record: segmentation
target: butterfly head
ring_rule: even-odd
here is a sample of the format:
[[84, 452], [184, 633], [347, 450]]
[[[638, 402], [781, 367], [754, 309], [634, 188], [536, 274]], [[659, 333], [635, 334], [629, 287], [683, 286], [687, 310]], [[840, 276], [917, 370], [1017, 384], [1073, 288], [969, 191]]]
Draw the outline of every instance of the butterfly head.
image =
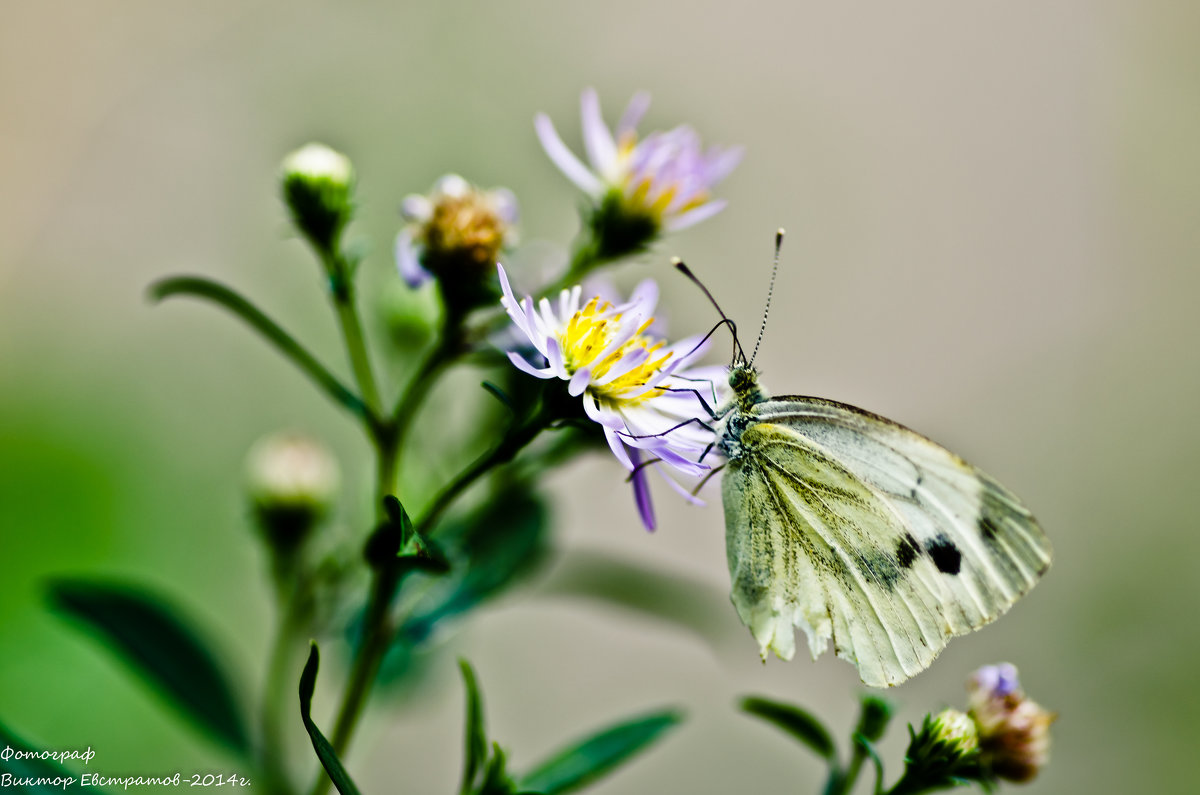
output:
[[728, 383], [734, 394], [734, 401], [738, 409], [743, 412], [747, 411], [754, 405], [764, 401], [768, 398], [765, 391], [759, 384], [757, 371], [744, 360], [736, 360], [729, 370]]

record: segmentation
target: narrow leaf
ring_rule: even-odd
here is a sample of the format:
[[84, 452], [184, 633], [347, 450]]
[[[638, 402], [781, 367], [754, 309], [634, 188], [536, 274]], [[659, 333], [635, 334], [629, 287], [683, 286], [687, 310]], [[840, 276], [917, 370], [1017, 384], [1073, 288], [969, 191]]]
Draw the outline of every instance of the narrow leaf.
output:
[[249, 754], [249, 743], [245, 723], [227, 676], [219, 662], [181, 614], [158, 597], [126, 585], [75, 580], [61, 580], [50, 584], [49, 597], [52, 606], [63, 615], [82, 623], [96, 634], [120, 657], [150, 682], [181, 712], [213, 737], [241, 756]]
[[313, 643], [299, 682], [299, 696], [301, 717], [312, 743], [315, 753], [329, 777], [341, 795], [360, 795], [359, 791], [342, 764], [332, 747], [311, 718], [311, 705], [319, 664], [319, 653], [317, 645]]
[[464, 760], [462, 781], [460, 791], [463, 795], [472, 792], [477, 775], [486, 762], [487, 741], [482, 701], [475, 672], [467, 660], [460, 659], [459, 664], [463, 679], [466, 693], [466, 701], [464, 731]]
[[831, 736], [822, 723], [808, 712], [796, 706], [759, 697], [746, 697], [741, 702], [740, 707], [744, 712], [761, 719], [788, 733], [822, 757], [831, 761], [836, 761], [836, 748]]
[[481, 785], [478, 790], [478, 795], [513, 795], [517, 788], [515, 784], [509, 776], [506, 770], [506, 757], [505, 753], [498, 743], [492, 743], [492, 754], [488, 762]]
[[665, 710], [614, 725], [560, 751], [539, 765], [532, 771], [519, 779], [519, 787], [524, 790], [540, 792], [544, 795], [573, 792], [595, 781], [628, 760], [682, 720], [682, 713], [675, 710]]
[[[11, 785], [19, 793], [31, 795], [59, 795], [79, 784], [76, 775], [53, 759], [20, 758], [26, 754], [42, 752], [44, 748], [35, 747], [13, 733], [4, 724], [0, 722], [0, 743], [5, 753], [0, 754], [0, 773], [12, 775]], [[82, 759], [86, 766], [94, 756], [94, 752], [89, 745], [86, 749], [76, 749], [79, 755], [72, 757]], [[98, 795], [104, 795], [102, 790], [96, 788]]]
[[183, 276], [164, 279], [151, 285], [149, 292], [151, 298], [156, 301], [175, 296], [184, 296], [208, 300], [231, 312], [260, 334], [322, 389], [336, 402], [362, 418], [372, 419], [369, 411], [361, 399], [348, 388], [291, 335], [248, 300], [228, 287], [207, 278]]

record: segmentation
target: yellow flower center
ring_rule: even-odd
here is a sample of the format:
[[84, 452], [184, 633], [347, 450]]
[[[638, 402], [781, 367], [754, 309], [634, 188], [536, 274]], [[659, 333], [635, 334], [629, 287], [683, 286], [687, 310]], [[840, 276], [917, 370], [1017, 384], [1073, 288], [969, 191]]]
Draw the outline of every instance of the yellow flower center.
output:
[[654, 340], [643, 333], [653, 322], [653, 318], [647, 319], [638, 329], [635, 335], [616, 349], [609, 351], [610, 343], [620, 328], [623, 316], [609, 314], [614, 307], [596, 296], [571, 317], [558, 339], [562, 349], [566, 370], [572, 374], [585, 367], [591, 367], [591, 381], [600, 380], [617, 365], [631, 355], [644, 356], [643, 362], [605, 384], [593, 384], [587, 388], [589, 393], [602, 400], [637, 403], [664, 393], [663, 389], [655, 388], [635, 397], [627, 397], [625, 393], [643, 388], [672, 356], [670, 352], [657, 357], [653, 355], [663, 347], [663, 342]]
[[[617, 170], [620, 175], [618, 183], [626, 199], [628, 206], [648, 215], [660, 223], [679, 190], [679, 183], [663, 185], [661, 174], [646, 174], [637, 179], [628, 166], [638, 143], [636, 132], [625, 132], [618, 141]], [[673, 214], [678, 215], [706, 203], [710, 197], [707, 190], [699, 190], [686, 202], [674, 210]], [[650, 200], [651, 189], [656, 187], [656, 181], [659, 189], [654, 199]]]

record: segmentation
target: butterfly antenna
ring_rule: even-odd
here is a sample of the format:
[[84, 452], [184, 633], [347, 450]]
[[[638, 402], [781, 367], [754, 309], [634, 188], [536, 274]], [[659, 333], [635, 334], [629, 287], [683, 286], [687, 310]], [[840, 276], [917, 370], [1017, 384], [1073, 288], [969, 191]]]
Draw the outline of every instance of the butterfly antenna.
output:
[[733, 338], [734, 346], [733, 359], [735, 363], [747, 361], [738, 337], [736, 325], [723, 311], [709, 290], [678, 257], [672, 259], [673, 266], [682, 273], [701, 290], [722, 318], [722, 323], [730, 328]]
[[764, 335], [772, 299], [774, 286], [779, 266], [781, 245], [786, 231], [780, 227], [776, 232], [773, 266], [762, 323], [748, 366], [752, 367]]

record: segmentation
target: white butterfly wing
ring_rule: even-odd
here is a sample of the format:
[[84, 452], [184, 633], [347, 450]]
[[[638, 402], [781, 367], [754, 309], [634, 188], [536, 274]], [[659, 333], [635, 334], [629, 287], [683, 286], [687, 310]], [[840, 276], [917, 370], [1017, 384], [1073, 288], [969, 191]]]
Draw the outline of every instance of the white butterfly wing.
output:
[[770, 649], [788, 660], [794, 651], [793, 625], [805, 630], [814, 659], [833, 640], [837, 655], [855, 663], [866, 685], [895, 685], [926, 669], [952, 636], [966, 633], [998, 617], [1031, 588], [1050, 565], [1050, 544], [1029, 512], [1002, 486], [952, 453], [907, 428], [854, 407], [815, 398], [783, 397], [758, 403], [740, 439], [741, 452], [722, 479], [734, 604], [765, 652]]

